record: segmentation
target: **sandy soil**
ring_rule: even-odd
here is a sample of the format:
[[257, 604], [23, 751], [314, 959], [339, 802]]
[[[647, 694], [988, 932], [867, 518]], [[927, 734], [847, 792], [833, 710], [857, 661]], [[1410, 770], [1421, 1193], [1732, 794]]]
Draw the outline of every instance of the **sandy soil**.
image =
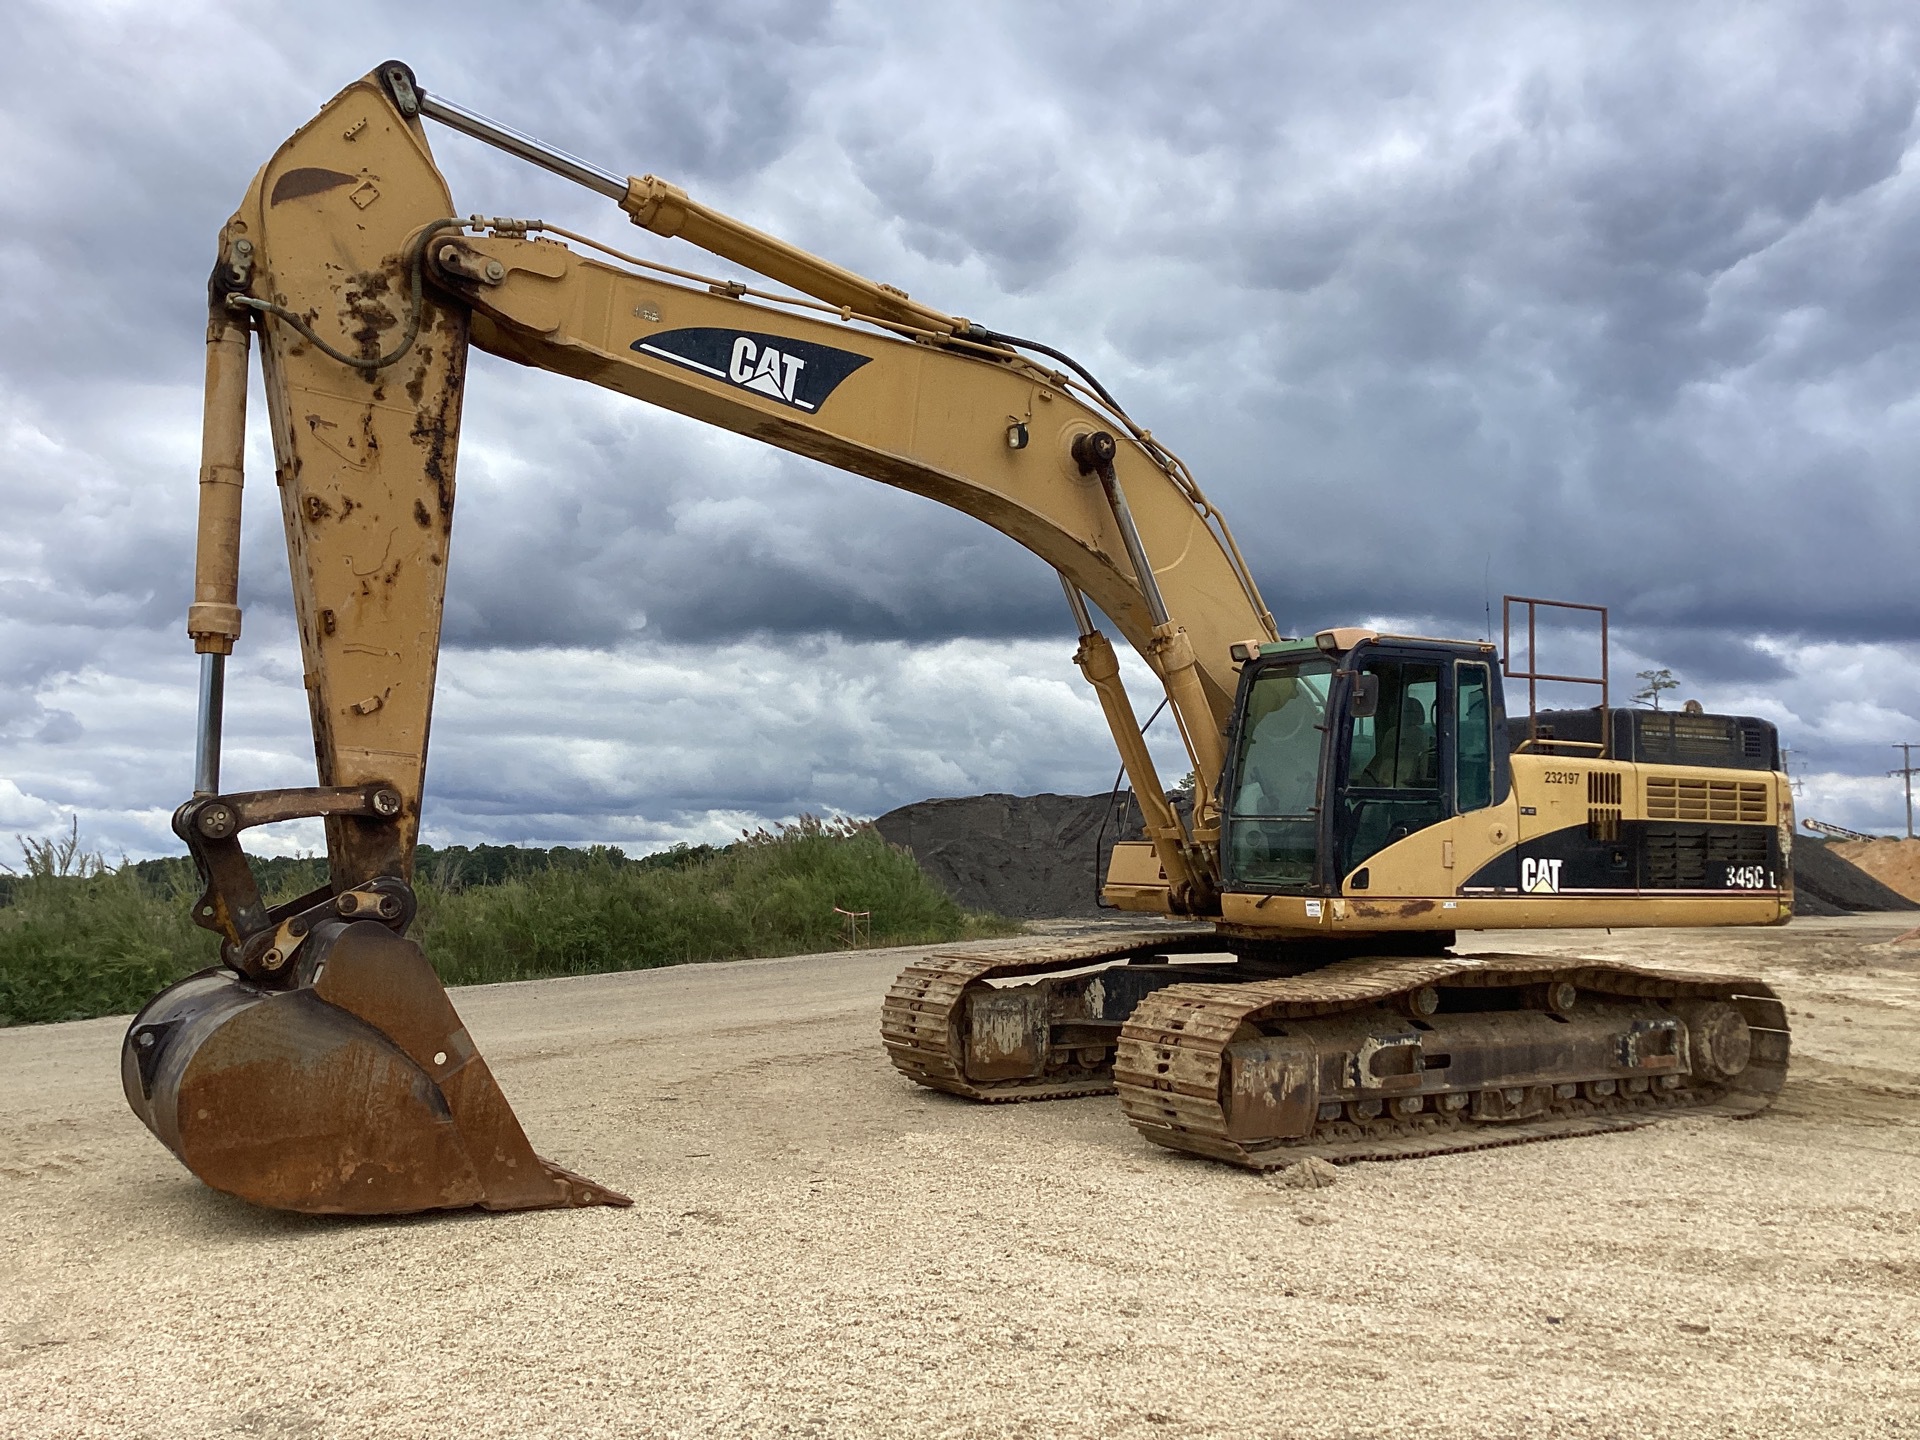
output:
[[1920, 841], [1897, 838], [1883, 838], [1864, 841], [1833, 841], [1827, 843], [1835, 853], [1910, 900], [1920, 901]]
[[1479, 936], [1472, 947], [1599, 953], [1756, 970], [1783, 990], [1797, 1025], [1795, 1071], [1774, 1112], [1750, 1122], [1679, 1120], [1642, 1132], [1342, 1171], [1332, 1187], [1309, 1190], [1171, 1155], [1135, 1139], [1110, 1099], [984, 1109], [915, 1088], [889, 1070], [876, 1039], [878, 999], [906, 952], [803, 958], [466, 990], [455, 997], [539, 1146], [556, 1159], [634, 1193], [634, 1209], [344, 1223], [256, 1212], [201, 1188], [137, 1125], [117, 1092], [115, 1020], [0, 1033], [0, 1433], [16, 1437], [836, 1435], [913, 1436], [1920, 1436], [1920, 944], [1890, 944], [1909, 916], [1807, 922], [1769, 933]]

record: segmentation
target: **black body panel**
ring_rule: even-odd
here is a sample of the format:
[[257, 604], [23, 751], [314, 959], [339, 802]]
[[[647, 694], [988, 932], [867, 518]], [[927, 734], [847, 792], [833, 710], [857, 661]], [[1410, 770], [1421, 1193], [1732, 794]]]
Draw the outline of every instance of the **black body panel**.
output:
[[1588, 826], [1572, 826], [1530, 839], [1481, 868], [1465, 882], [1461, 893], [1540, 893], [1704, 891], [1768, 892], [1780, 889], [1786, 878], [1776, 826], [1630, 820], [1619, 823], [1617, 839], [1596, 838]]
[[1611, 711], [1608, 734], [1602, 735], [1602, 711], [1598, 707], [1580, 710], [1542, 710], [1535, 715], [1531, 732], [1526, 718], [1515, 715], [1507, 724], [1509, 749], [1517, 749], [1533, 734], [1542, 753], [1556, 753], [1553, 741], [1568, 742], [1567, 754], [1573, 755], [1572, 745], [1591, 747], [1606, 742], [1604, 755], [1589, 748], [1579, 752], [1591, 757], [1639, 763], [1769, 771], [1779, 770], [1778, 734], [1773, 723], [1755, 717], [1617, 708]]

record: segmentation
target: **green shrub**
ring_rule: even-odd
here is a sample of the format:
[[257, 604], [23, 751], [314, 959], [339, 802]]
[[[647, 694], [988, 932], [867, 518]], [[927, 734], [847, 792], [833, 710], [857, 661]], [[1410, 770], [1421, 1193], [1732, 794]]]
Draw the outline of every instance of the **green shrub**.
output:
[[34, 870], [11, 878], [10, 903], [0, 910], [0, 1025], [65, 1020], [132, 1011], [166, 984], [218, 961], [215, 937], [193, 926], [188, 914], [198, 888], [160, 897], [129, 865], [110, 870], [90, 856], [94, 863], [66, 874]]
[[[513, 852], [509, 846], [421, 850], [416, 878], [421, 911], [412, 931], [447, 984], [483, 983], [836, 949], [847, 941], [842, 910], [871, 912], [862, 945], [899, 945], [1018, 933], [1016, 923], [963, 911], [924, 876], [910, 856], [888, 845], [870, 826], [805, 818], [795, 825], [753, 832], [728, 848], [684, 847], [634, 860], [611, 848]], [[217, 961], [217, 942], [188, 919], [199, 884], [185, 857], [109, 868], [70, 838], [29, 844], [26, 874], [9, 877], [10, 904], [0, 898], [0, 1025], [71, 1019], [134, 1011], [164, 985]], [[255, 870], [271, 902], [304, 894], [324, 879], [324, 861], [256, 860]], [[480, 882], [470, 870], [504, 877]]]
[[1010, 922], [966, 913], [927, 880], [910, 856], [891, 847], [869, 827], [804, 818], [797, 825], [753, 833], [734, 846], [679, 864], [619, 863], [604, 855], [584, 867], [551, 868], [497, 885], [452, 894], [423, 887], [415, 933], [448, 983], [476, 983], [652, 967], [697, 961], [830, 950], [845, 942], [845, 920], [834, 909], [871, 912], [866, 945], [932, 943], [972, 935], [1018, 933]]

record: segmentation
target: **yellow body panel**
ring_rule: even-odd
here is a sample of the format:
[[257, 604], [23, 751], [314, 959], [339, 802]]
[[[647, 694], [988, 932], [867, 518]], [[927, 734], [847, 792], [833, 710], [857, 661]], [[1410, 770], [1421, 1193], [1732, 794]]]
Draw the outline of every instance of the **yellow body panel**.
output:
[[[1670, 891], [1630, 888], [1570, 893], [1473, 893], [1468, 882], [1483, 867], [1523, 844], [1594, 822], [1594, 795], [1619, 794], [1617, 823], [1695, 819], [1776, 827], [1783, 854], [1791, 852], [1792, 807], [1784, 776], [1764, 771], [1657, 765], [1523, 753], [1512, 756], [1513, 789], [1502, 804], [1445, 819], [1374, 853], [1364, 862], [1368, 885], [1356, 889], [1349, 873], [1335, 896], [1230, 892], [1222, 895], [1222, 927], [1234, 934], [1331, 938], [1373, 932], [1529, 928], [1573, 928], [1782, 924], [1792, 917], [1792, 891], [1787, 875], [1767, 889]], [[1107, 902], [1127, 910], [1168, 912], [1166, 880], [1152, 861], [1151, 847], [1135, 843], [1115, 846], [1103, 894]], [[1617, 792], [1589, 780], [1595, 774], [1619, 776]]]
[[1102, 891], [1103, 901], [1120, 909], [1146, 913], [1171, 914], [1167, 874], [1151, 842], [1119, 842], [1113, 846]]
[[1646, 891], [1599, 897], [1517, 895], [1479, 898], [1411, 897], [1392, 900], [1343, 896], [1326, 898], [1228, 893], [1223, 898], [1222, 929], [1229, 933], [1280, 936], [1332, 936], [1401, 931], [1557, 928], [1611, 928], [1780, 924], [1791, 912], [1775, 895], [1727, 892], [1725, 898], [1697, 892], [1668, 896]]

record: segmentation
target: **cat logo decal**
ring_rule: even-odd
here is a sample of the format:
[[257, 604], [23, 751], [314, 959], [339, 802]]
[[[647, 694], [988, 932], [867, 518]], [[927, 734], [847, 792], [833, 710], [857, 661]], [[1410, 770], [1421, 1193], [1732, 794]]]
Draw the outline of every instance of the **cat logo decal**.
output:
[[869, 362], [869, 357], [803, 340], [765, 334], [703, 327], [664, 331], [632, 342], [632, 349], [725, 382], [780, 403], [809, 413], [815, 412], [847, 377]]

